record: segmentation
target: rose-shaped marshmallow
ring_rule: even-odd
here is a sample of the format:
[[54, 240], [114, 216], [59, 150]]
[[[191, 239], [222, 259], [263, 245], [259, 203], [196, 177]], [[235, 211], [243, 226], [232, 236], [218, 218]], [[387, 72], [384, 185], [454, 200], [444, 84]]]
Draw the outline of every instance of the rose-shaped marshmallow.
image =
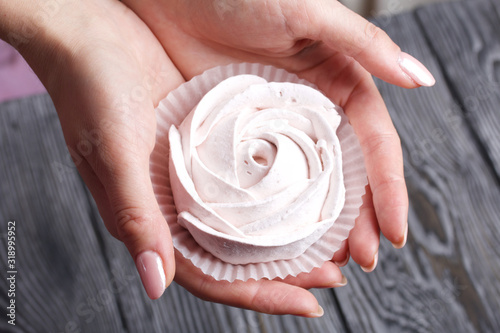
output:
[[255, 75], [239, 75], [224, 80], [206, 94], [178, 128], [172, 126], [169, 133], [170, 149], [170, 178], [179, 224], [188, 229], [198, 244], [221, 260], [234, 264], [243, 264], [295, 258], [303, 253], [332, 226], [343, 207], [345, 198], [340, 144], [336, 134], [341, 118], [334, 104], [317, 90], [302, 84], [269, 82]]

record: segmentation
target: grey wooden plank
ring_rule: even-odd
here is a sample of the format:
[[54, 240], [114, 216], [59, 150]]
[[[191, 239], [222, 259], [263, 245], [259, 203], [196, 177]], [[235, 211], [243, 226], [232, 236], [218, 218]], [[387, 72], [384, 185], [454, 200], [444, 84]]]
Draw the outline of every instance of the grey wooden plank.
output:
[[[456, 96], [440, 66], [452, 59], [436, 59], [434, 51], [429, 42], [446, 49], [448, 40], [455, 43], [456, 25], [468, 25], [461, 16], [452, 17], [454, 8], [463, 4], [447, 4], [425, 8], [425, 13], [432, 13], [432, 18], [425, 22], [426, 35], [422, 33], [423, 26], [412, 13], [386, 18], [379, 23], [401, 47], [423, 61], [435, 75], [437, 82], [436, 87], [408, 91], [377, 81], [378, 86], [385, 100], [402, 140], [405, 157], [405, 169], [410, 198], [409, 229], [408, 245], [402, 250], [395, 250], [386, 241], [382, 242], [379, 254], [379, 265], [373, 273], [365, 274], [351, 262], [343, 272], [350, 281], [348, 286], [336, 291], [350, 330], [354, 332], [494, 332], [500, 329], [499, 317], [500, 267], [499, 257], [500, 233], [498, 222], [500, 215], [498, 200], [500, 193], [495, 172], [489, 165], [489, 155], [484, 154], [486, 144], [492, 144], [489, 140], [498, 140], [492, 136], [485, 141], [475, 139], [476, 135], [466, 122], [466, 115], [455, 111]], [[477, 115], [495, 112], [496, 107], [484, 106]], [[440, 24], [444, 15], [455, 21], [453, 25]], [[448, 68], [461, 74], [467, 64]], [[468, 96], [471, 92], [464, 89], [459, 95]], [[466, 53], [471, 49], [464, 48], [459, 52]], [[468, 10], [472, 12], [476, 9], [472, 4]]]
[[[100, 255], [99, 245], [94, 233], [83, 223], [88, 217], [89, 206], [82, 191], [81, 182], [75, 173], [68, 172], [63, 174], [51, 166], [52, 160], [66, 154], [57, 117], [47, 96], [38, 96], [26, 100], [3, 104], [0, 109], [0, 180], [0, 229], [0, 268], [4, 278], [7, 271], [7, 245], [6, 240], [7, 224], [9, 220], [16, 220], [16, 294], [16, 327], [10, 326], [3, 315], [0, 321], [0, 331], [33, 332], [69, 331], [78, 326], [90, 330], [99, 327], [110, 332], [121, 332], [120, 314], [112, 299], [106, 307], [101, 308], [95, 297], [105, 295], [99, 291], [108, 290], [107, 268]], [[0, 305], [4, 313], [9, 299], [4, 284], [0, 295]], [[87, 319], [94, 316], [91, 324]]]
[[428, 36], [434, 36], [428, 40], [443, 69], [443, 74], [459, 106], [458, 110], [463, 112], [465, 123], [473, 128], [474, 133], [484, 149], [500, 181], [500, 143], [498, 136], [500, 125], [500, 114], [498, 105], [500, 105], [500, 2], [493, 0], [480, 0], [463, 2], [453, 6], [441, 5], [424, 8], [418, 12], [418, 18], [421, 22], [423, 30]]
[[[485, 165], [494, 177], [477, 177], [476, 173], [482, 174], [483, 170], [470, 167], [471, 178], [477, 178], [477, 185], [469, 187], [472, 199], [466, 203], [478, 213], [465, 212], [472, 221], [476, 221], [477, 227], [472, 230], [468, 225], [464, 225], [461, 241], [469, 246], [462, 248], [467, 254], [464, 263], [468, 269], [470, 282], [476, 286], [477, 296], [467, 307], [472, 321], [483, 330], [492, 328], [497, 332], [500, 326], [500, 273], [498, 241], [500, 237], [498, 204], [500, 200], [499, 191], [484, 191], [483, 187], [500, 188], [500, 108], [500, 73], [499, 69], [500, 51], [500, 2], [493, 0], [460, 3], [452, 8], [437, 6], [437, 11], [427, 8], [421, 9], [418, 16], [427, 35], [445, 34], [446, 40], [455, 42], [445, 47], [434, 42], [437, 39], [430, 39], [432, 47], [443, 68], [443, 73], [463, 113], [463, 125], [470, 128], [473, 134], [471, 139], [476, 141], [477, 150], [484, 156]], [[436, 21], [436, 28], [432, 29], [426, 24], [431, 21]], [[492, 265], [489, 271], [478, 266]], [[437, 21], [436, 12], [443, 12]], [[452, 68], [461, 68], [460, 72]]]

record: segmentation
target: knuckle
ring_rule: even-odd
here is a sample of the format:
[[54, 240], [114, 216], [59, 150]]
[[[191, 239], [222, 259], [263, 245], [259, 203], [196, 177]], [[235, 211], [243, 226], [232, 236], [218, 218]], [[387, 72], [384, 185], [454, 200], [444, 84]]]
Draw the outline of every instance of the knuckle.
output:
[[[406, 183], [404, 177], [404, 175], [398, 172], [386, 172], [378, 178], [376, 182], [372, 185], [374, 198], [390, 198], [391, 205], [386, 205], [383, 209], [390, 209], [390, 207], [404, 206], [406, 201], [406, 195], [401, 195], [406, 192]], [[380, 211], [381, 207], [375, 205], [375, 210]], [[379, 200], [374, 200], [377, 202]]]
[[402, 156], [398, 156], [401, 151], [401, 141], [397, 133], [397, 131], [377, 134], [369, 137], [364, 140], [363, 144], [365, 156], [370, 156], [370, 163], [374, 163], [380, 167], [374, 172], [372, 172], [370, 179], [370, 184], [373, 194], [378, 193], [381, 191], [398, 188], [398, 183], [405, 183], [404, 177]]
[[268, 290], [264, 290], [263, 291], [261, 287], [254, 296], [252, 302], [256, 310], [260, 312], [271, 314], [278, 313], [278, 309], [283, 308], [283, 302], [286, 298], [287, 294], [283, 295], [279, 289], [275, 288]]
[[370, 45], [382, 35], [384, 34], [383, 30], [371, 22], [367, 22], [364, 29], [364, 33], [366, 40], [366, 45]]
[[379, 38], [386, 33], [383, 30], [371, 22], [366, 22], [362, 33], [359, 34], [359, 39], [358, 41], [359, 49], [358, 53], [361, 53], [369, 49]]
[[401, 146], [401, 142], [399, 137], [396, 132], [389, 132], [385, 133], [381, 133], [373, 135], [368, 137], [362, 142], [362, 146], [363, 146], [367, 155], [375, 155], [381, 154], [388, 153], [396, 146]]
[[153, 219], [152, 214], [146, 213], [140, 208], [127, 208], [119, 211], [115, 214], [116, 218], [116, 225], [117, 233], [119, 237], [123, 242], [128, 243], [137, 241], [139, 237], [152, 223]]
[[396, 174], [388, 174], [380, 180], [380, 181], [374, 189], [374, 192], [377, 192], [378, 195], [379, 190], [383, 189], [384, 188], [389, 188], [391, 187], [402, 183], [403, 185], [405, 182], [404, 178], [402, 175]]
[[[211, 294], [210, 296], [210, 291], [214, 289], [214, 284], [213, 286], [214, 280], [210, 279], [210, 277], [206, 275], [204, 275], [198, 280], [198, 285], [194, 292], [195, 296], [196, 296], [201, 299], [207, 301], [212, 301]], [[195, 292], [198, 291], [200, 292]]]
[[381, 28], [377, 27], [376, 25], [371, 22], [367, 22], [365, 25], [364, 32], [367, 39], [367, 41], [371, 41], [375, 39], [383, 32]]

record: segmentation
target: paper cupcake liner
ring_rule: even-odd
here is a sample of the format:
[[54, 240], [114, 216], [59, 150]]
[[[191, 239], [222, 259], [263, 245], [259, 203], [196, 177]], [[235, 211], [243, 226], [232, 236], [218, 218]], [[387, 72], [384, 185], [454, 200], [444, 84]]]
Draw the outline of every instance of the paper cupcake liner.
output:
[[218, 280], [226, 280], [232, 282], [236, 280], [284, 278], [289, 275], [295, 276], [303, 272], [310, 272], [313, 268], [322, 266], [324, 262], [330, 260], [349, 234], [358, 215], [367, 182], [367, 178], [362, 151], [358, 140], [343, 111], [338, 110], [342, 117], [342, 121], [337, 131], [342, 151], [344, 182], [346, 188], [345, 205], [338, 218], [327, 232], [301, 255], [294, 259], [242, 265], [234, 265], [222, 261], [199, 246], [189, 232], [178, 224], [169, 178], [169, 155], [168, 132], [171, 125], [178, 126], [205, 94], [223, 80], [232, 76], [244, 74], [258, 75], [270, 82], [286, 82], [299, 83], [315, 88], [316, 86], [282, 69], [259, 64], [242, 63], [213, 68], [181, 85], [160, 102], [156, 110], [157, 124], [156, 146], [151, 156], [150, 167], [151, 177], [157, 200], [170, 228], [174, 246], [184, 257], [188, 259], [205, 274], [209, 275]]

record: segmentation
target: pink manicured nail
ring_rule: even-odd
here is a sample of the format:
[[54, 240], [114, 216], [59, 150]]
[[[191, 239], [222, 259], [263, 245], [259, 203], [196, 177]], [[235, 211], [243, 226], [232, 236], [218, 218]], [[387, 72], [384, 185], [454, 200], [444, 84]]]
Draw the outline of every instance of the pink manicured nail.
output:
[[143, 284], [146, 291], [148, 295], [151, 299], [156, 299], [160, 297], [163, 293], [166, 287], [166, 279], [164, 270], [162, 260], [158, 253], [151, 251], [146, 251], [140, 254], [139, 254], [136, 260], [136, 266], [141, 278]]
[[346, 254], [346, 258], [341, 262], [334, 262], [337, 266], [341, 267], [345, 266], [348, 262], [350, 258], [350, 255], [348, 251]]
[[404, 73], [410, 77], [414, 82], [422, 86], [431, 86], [435, 84], [435, 79], [432, 74], [428, 71], [426, 67], [413, 57], [406, 53], [402, 52], [399, 57], [398, 62], [400, 66]]
[[371, 272], [376, 268], [378, 261], [378, 250], [377, 252], [374, 256], [373, 263], [368, 267], [361, 267], [362, 270], [367, 273]]

